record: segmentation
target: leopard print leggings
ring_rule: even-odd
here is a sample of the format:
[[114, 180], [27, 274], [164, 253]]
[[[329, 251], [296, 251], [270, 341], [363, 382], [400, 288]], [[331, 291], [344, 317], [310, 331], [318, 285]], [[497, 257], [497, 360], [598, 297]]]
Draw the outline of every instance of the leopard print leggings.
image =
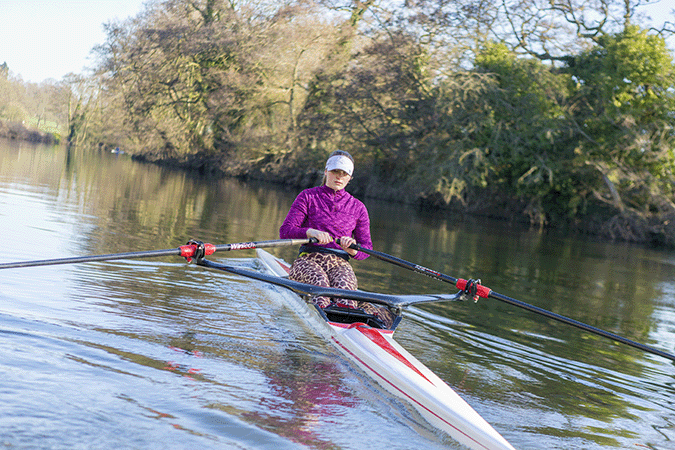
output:
[[[356, 290], [358, 286], [357, 278], [349, 262], [337, 255], [321, 253], [303, 253], [293, 262], [289, 275], [290, 280], [320, 286], [351, 290]], [[394, 318], [392, 313], [385, 307], [379, 307], [370, 303], [347, 299], [333, 299], [321, 296], [312, 297], [312, 302], [319, 307], [324, 308], [333, 304], [354, 308], [362, 308], [366, 313], [375, 315], [388, 327], [392, 325]]]

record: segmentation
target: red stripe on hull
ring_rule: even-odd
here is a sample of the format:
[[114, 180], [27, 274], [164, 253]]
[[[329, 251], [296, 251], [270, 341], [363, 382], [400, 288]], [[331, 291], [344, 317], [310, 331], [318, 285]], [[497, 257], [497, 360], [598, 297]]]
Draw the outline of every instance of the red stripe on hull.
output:
[[361, 333], [372, 341], [381, 348], [394, 357], [427, 381], [433, 385], [433, 383], [416, 367], [397, 350], [392, 346], [388, 340], [381, 335], [380, 331], [366, 325], [360, 324], [353, 324], [353, 328], [357, 328]]
[[290, 266], [283, 264], [278, 261], [277, 262], [278, 264], [287, 274], [290, 273]]
[[411, 402], [417, 405], [431, 414], [441, 421], [478, 445], [487, 450], [491, 449], [475, 439], [430, 409], [408, 394], [370, 366], [341, 343], [333, 336], [332, 338], [334, 342], [361, 364], [368, 369], [375, 375], [399, 392]]

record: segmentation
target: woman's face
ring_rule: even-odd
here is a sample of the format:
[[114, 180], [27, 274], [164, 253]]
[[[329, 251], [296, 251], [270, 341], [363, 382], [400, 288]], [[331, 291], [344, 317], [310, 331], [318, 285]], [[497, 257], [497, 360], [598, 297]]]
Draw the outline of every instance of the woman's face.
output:
[[345, 171], [338, 169], [330, 171], [326, 171], [326, 186], [336, 191], [344, 189], [347, 185], [351, 179], [351, 178]]

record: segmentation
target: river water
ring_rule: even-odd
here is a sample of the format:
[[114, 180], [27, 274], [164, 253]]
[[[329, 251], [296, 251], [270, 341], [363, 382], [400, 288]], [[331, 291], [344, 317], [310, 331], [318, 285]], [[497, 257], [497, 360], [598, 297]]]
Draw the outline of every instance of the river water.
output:
[[[0, 270], [0, 447], [16, 449], [359, 449], [462, 448], [428, 425], [409, 406], [394, 399], [342, 357], [282, 301], [278, 288], [186, 263], [180, 256]], [[449, 384], [518, 449], [675, 449], [675, 368], [673, 362], [491, 299], [474, 302], [432, 304], [410, 308], [395, 335], [398, 341]], [[216, 244], [274, 239], [296, 192], [266, 185], [200, 178], [134, 162], [126, 156], [0, 141], [0, 231], [4, 248], [0, 262], [43, 259], [176, 248], [193, 238]], [[477, 278], [497, 292], [672, 353], [675, 348], [675, 252], [519, 229], [503, 222], [420, 212], [412, 208], [364, 199], [371, 213], [374, 248], [457, 278]], [[399, 294], [453, 292], [452, 286], [371, 258], [353, 263], [363, 290]], [[253, 250], [212, 255], [212, 259], [256, 269]], [[288, 248], [270, 251], [290, 261], [297, 250]]]

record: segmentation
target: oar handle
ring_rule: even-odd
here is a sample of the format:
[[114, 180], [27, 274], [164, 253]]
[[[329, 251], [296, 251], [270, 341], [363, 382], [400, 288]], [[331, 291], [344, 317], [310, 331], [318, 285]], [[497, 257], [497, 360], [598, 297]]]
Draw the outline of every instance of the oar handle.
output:
[[227, 251], [240, 250], [264, 248], [286, 246], [291, 246], [302, 245], [310, 243], [317, 243], [319, 239], [313, 238], [308, 238], [304, 239], [283, 239], [263, 241], [258, 241], [227, 244], [218, 246], [214, 246], [214, 251]]
[[180, 252], [180, 256], [185, 257], [188, 262], [191, 262], [192, 258], [199, 259], [211, 255], [217, 251], [230, 251], [286, 246], [293, 246], [319, 242], [316, 238], [308, 238], [306, 239], [285, 239], [262, 241], [256, 241], [216, 245], [201, 242], [193, 240], [184, 245], [179, 247]]

